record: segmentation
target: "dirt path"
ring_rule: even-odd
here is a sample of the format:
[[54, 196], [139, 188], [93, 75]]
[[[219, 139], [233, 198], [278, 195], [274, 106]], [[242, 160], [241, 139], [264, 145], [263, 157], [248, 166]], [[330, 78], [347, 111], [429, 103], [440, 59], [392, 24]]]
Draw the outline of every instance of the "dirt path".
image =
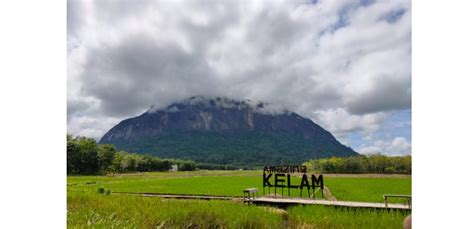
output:
[[331, 193], [330, 189], [326, 186], [324, 186], [324, 193], [326, 197], [327, 200], [332, 201], [337, 201], [336, 197]]

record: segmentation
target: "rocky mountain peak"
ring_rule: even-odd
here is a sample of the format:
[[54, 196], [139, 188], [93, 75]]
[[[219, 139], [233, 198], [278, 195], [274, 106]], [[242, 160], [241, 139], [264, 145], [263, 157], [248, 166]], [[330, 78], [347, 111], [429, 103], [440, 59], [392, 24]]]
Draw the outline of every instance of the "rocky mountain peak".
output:
[[282, 106], [279, 106], [265, 102], [259, 101], [254, 101], [249, 99], [241, 100], [234, 99], [225, 97], [215, 97], [197, 96], [193, 96], [189, 98], [177, 103], [173, 103], [165, 107], [154, 105], [151, 106], [147, 113], [154, 113], [158, 111], [171, 112], [175, 112], [179, 111], [185, 107], [191, 106], [195, 106], [205, 108], [217, 108], [230, 109], [245, 110], [258, 113], [267, 114], [286, 114], [290, 112]]
[[353, 150], [339, 143], [333, 135], [309, 119], [287, 110], [282, 107], [259, 101], [245, 100], [238, 100], [221, 97], [214, 97], [194, 96], [185, 100], [171, 104], [165, 107], [153, 106], [142, 115], [124, 120], [107, 132], [99, 142], [114, 144], [117, 148], [135, 152], [151, 154], [164, 157], [175, 157], [195, 160], [199, 162], [226, 164], [251, 163], [263, 164], [275, 161], [292, 163], [314, 158], [333, 156], [348, 156], [357, 155]]

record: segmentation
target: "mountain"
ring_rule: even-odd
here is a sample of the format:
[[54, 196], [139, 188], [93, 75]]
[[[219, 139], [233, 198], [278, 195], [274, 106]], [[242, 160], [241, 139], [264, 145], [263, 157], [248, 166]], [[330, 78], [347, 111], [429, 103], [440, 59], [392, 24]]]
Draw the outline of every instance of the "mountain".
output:
[[336, 156], [353, 156], [358, 154], [350, 148], [343, 145], [335, 139], [333, 135], [309, 119], [267, 103], [259, 102], [253, 102], [249, 100], [242, 101], [225, 98], [210, 98], [195, 96], [181, 102], [172, 104], [163, 108], [153, 106], [146, 112], [136, 117], [127, 119], [122, 121], [111, 129], [101, 138], [100, 143], [105, 144], [114, 144], [117, 148], [131, 152], [144, 153], [166, 158], [176, 158], [189, 159], [203, 163], [245, 165], [283, 164], [300, 163], [309, 159]]

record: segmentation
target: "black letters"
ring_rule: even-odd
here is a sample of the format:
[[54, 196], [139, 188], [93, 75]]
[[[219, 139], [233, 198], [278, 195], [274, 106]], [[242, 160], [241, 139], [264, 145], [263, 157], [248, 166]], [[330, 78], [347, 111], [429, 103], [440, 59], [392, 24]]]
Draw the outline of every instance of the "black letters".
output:
[[313, 190], [316, 187], [320, 187], [322, 190], [324, 187], [323, 183], [323, 179], [322, 175], [319, 175], [319, 176], [317, 179], [315, 175], [311, 175], [312, 185]]
[[309, 188], [309, 182], [306, 174], [303, 174], [302, 179], [300, 185], [300, 189], [304, 188], [303, 187], [303, 186], [307, 186], [308, 190]]
[[272, 173], [269, 173], [267, 177], [265, 173], [263, 175], [263, 187], [267, 187], [266, 186], [272, 187], [271, 182], [270, 184], [269, 180], [272, 175]]
[[[285, 179], [279, 179], [279, 177], [283, 177], [286, 175], [284, 174], [278, 173], [280, 174], [275, 174], [275, 186], [278, 187], [285, 187], [284, 183]], [[281, 185], [280, 183], [281, 181]]]
[[[306, 174], [307, 169], [306, 166], [296, 166], [264, 166], [263, 171], [263, 186], [265, 191], [265, 187], [275, 187], [275, 195], [277, 191], [277, 187], [284, 188], [288, 188], [288, 196], [290, 196], [290, 188], [300, 188], [300, 196], [302, 195], [301, 191], [306, 187], [308, 191], [308, 197], [313, 197], [318, 186], [321, 190], [322, 197], [323, 195], [324, 184], [323, 183], [323, 176], [319, 175], [317, 178], [316, 175], [311, 175], [311, 186], [308, 178], [309, 175]], [[291, 185], [291, 173], [303, 173], [301, 181], [299, 185]], [[270, 183], [273, 173], [274, 175], [274, 184]], [[312, 194], [310, 193], [310, 189], [312, 189]], [[282, 193], [283, 195], [283, 188]]]

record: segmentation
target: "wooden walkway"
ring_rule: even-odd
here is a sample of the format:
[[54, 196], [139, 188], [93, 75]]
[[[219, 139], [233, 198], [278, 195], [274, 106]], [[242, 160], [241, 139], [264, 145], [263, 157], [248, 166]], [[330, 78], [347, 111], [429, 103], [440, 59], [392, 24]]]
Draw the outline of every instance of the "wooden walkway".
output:
[[249, 199], [240, 197], [224, 196], [203, 195], [181, 194], [169, 194], [147, 193], [140, 193], [118, 192], [112, 192], [112, 194], [119, 195], [137, 195], [145, 197], [156, 197], [178, 199], [187, 199], [210, 200], [225, 200], [242, 201], [246, 203], [268, 205], [286, 206], [293, 205], [313, 205], [336, 206], [342, 207], [361, 208], [381, 209], [398, 210], [411, 210], [410, 206], [402, 204], [388, 204], [386, 207], [384, 203], [361, 202], [343, 201], [317, 200], [313, 199], [295, 198], [270, 197], [266, 196]]
[[361, 208], [384, 209], [405, 210], [409, 210], [412, 208], [408, 205], [400, 204], [387, 204], [387, 206], [383, 203], [362, 202], [342, 201], [317, 200], [312, 199], [292, 198], [286, 198], [264, 197], [258, 197], [258, 198], [247, 200], [244, 202], [258, 204], [283, 205], [295, 205], [299, 204], [306, 205], [318, 205], [335, 206], [344, 207]]

